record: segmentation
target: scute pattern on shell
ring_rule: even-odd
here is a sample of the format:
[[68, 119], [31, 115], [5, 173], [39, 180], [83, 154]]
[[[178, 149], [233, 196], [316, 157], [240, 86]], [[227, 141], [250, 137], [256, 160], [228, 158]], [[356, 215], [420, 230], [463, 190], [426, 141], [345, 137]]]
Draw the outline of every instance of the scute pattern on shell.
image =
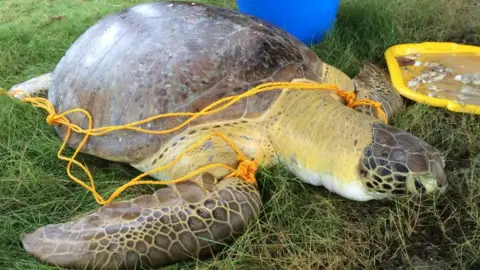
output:
[[[55, 69], [49, 99], [60, 113], [73, 108], [84, 108], [93, 115], [95, 127], [125, 124], [156, 115], [171, 112], [194, 112], [223, 97], [239, 94], [259, 84], [271, 81], [290, 81], [295, 78], [317, 80], [321, 63], [317, 56], [307, 47], [286, 32], [255, 18], [215, 6], [176, 2], [159, 2], [138, 5], [108, 16], [102, 19], [84, 33], [70, 48]], [[127, 131], [119, 131], [100, 137], [92, 137], [82, 151], [108, 160], [133, 163], [139, 161], [157, 151], [165, 140], [174, 135], [156, 136]], [[257, 117], [269, 108], [278, 95], [277, 91], [257, 95], [237, 103], [221, 113], [199, 119], [192, 125], [209, 121]], [[141, 127], [152, 129], [168, 129], [177, 125], [186, 118], [166, 118]], [[79, 114], [71, 117], [71, 121], [83, 127], [87, 127], [86, 118]], [[72, 136], [69, 146], [76, 147], [82, 136]], [[63, 139], [66, 133], [65, 127], [57, 127], [58, 134]]]

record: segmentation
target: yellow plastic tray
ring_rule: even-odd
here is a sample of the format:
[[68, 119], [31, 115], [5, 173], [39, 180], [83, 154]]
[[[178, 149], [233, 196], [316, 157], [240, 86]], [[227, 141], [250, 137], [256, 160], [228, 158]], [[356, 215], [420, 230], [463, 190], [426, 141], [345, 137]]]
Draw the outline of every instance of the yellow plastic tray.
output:
[[425, 42], [423, 43], [416, 43], [396, 45], [389, 48], [385, 51], [385, 56], [393, 86], [401, 95], [417, 102], [437, 107], [444, 107], [451, 111], [465, 113], [480, 114], [480, 106], [476, 105], [466, 104], [463, 105], [458, 103], [453, 100], [434, 98], [412, 90], [406, 85], [399, 65], [395, 57], [418, 53], [423, 54], [439, 54], [443, 53], [447, 54], [458, 53], [465, 53], [480, 54], [480, 46], [463, 45], [455, 43], [437, 42]]

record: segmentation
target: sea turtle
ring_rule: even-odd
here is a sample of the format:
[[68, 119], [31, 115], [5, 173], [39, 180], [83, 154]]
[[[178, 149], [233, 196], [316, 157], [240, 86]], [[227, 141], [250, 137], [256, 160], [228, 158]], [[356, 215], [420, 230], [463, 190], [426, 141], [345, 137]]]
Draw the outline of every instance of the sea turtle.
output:
[[[280, 81], [302, 81], [335, 84], [345, 91], [355, 91], [358, 98], [368, 98], [381, 102], [388, 118], [402, 109], [402, 98], [392, 89], [387, 74], [380, 68], [368, 63], [353, 80], [337, 69], [321, 61], [313, 51], [287, 32], [259, 19], [216, 6], [181, 2], [141, 3], [105, 17], [91, 27], [73, 43], [52, 73], [26, 82], [13, 88], [24, 88], [34, 94], [48, 88], [48, 98], [59, 113], [74, 108], [84, 108], [93, 114], [95, 127], [125, 124], [167, 112], [194, 112], [223, 97], [241, 93], [261, 83]], [[188, 126], [171, 134], [159, 136], [130, 131], [120, 131], [100, 137], [92, 137], [81, 151], [111, 161], [127, 163], [144, 172], [172, 161], [179, 153], [213, 131], [225, 133], [248, 158], [255, 159], [262, 166], [273, 166], [283, 162], [301, 181], [317, 186], [321, 186], [348, 199], [360, 201], [442, 192], [447, 186], [443, 157], [435, 148], [411, 134], [382, 122], [368, 106], [351, 108], [333, 91], [305, 91], [281, 89], [245, 98], [222, 112], [197, 119]], [[230, 171], [216, 167], [186, 182], [159, 189], [152, 195], [145, 195], [131, 200], [115, 202], [67, 223], [45, 226], [22, 236], [22, 243], [27, 253], [46, 263], [62, 267], [88, 269], [132, 269], [136, 267], [153, 268], [183, 260], [208, 256], [243, 233], [250, 222], [258, 217], [262, 203], [256, 186], [238, 177], [224, 177]], [[151, 175], [160, 181], [177, 178], [211, 163], [223, 163], [234, 167], [238, 165], [237, 155], [222, 138], [213, 137], [196, 150], [185, 156], [173, 168]], [[173, 127], [186, 119], [166, 118], [142, 126], [151, 129], [164, 129]], [[72, 122], [86, 127], [85, 117], [80, 114], [68, 117]], [[54, 126], [61, 140], [66, 136], [66, 127]], [[69, 145], [77, 148], [81, 136], [74, 136]]]

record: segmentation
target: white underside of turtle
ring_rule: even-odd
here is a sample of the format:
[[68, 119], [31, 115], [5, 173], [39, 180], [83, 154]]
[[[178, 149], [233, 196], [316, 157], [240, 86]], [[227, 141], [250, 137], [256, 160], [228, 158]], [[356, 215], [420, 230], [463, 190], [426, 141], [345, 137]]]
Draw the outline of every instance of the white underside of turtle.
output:
[[349, 179], [345, 182], [342, 181], [330, 174], [320, 174], [314, 171], [303, 168], [300, 164], [295, 164], [289, 163], [287, 167], [302, 181], [306, 183], [310, 184], [314, 186], [322, 186], [330, 191], [348, 199], [358, 201], [367, 201], [378, 198], [379, 196], [376, 197], [373, 193], [368, 191], [364, 185], [360, 182], [356, 181], [353, 179]]

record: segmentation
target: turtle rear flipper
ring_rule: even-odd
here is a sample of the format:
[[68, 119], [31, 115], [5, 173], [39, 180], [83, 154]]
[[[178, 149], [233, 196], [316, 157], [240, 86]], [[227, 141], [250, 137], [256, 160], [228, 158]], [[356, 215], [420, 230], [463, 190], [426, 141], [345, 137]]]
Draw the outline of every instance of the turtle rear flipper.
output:
[[217, 182], [213, 175], [205, 173], [193, 180], [160, 189], [152, 195], [146, 195], [127, 201], [116, 202], [101, 208], [96, 212], [67, 223], [45, 226], [22, 236], [22, 243], [28, 253], [38, 259], [51, 265], [77, 269], [135, 269], [156, 268], [182, 260], [195, 259], [209, 255], [222, 248], [224, 244], [244, 233], [249, 222], [257, 218], [261, 207], [260, 197], [256, 187], [238, 178], [228, 178]]
[[[404, 104], [401, 96], [393, 87], [387, 73], [379, 67], [371, 63], [364, 62], [362, 69], [353, 80], [355, 85], [357, 95], [356, 100], [367, 99], [380, 102], [388, 120], [394, 115], [403, 109]], [[374, 107], [365, 105], [356, 107], [357, 110], [372, 116], [379, 118]]]
[[[35, 77], [26, 81], [13, 86], [9, 91], [9, 94], [17, 90], [26, 91], [30, 96], [35, 97], [42, 97], [46, 98], [48, 94], [48, 89], [52, 81], [52, 73], [48, 73]], [[19, 98], [23, 98], [25, 94], [19, 93], [15, 93], [14, 97]]]

